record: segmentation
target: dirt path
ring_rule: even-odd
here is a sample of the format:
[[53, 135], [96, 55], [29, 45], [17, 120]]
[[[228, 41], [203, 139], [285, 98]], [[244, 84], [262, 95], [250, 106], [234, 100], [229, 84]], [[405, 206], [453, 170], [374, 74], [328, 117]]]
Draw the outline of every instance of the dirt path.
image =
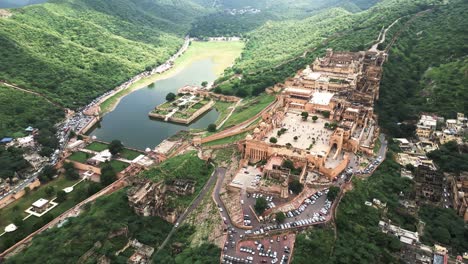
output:
[[384, 30], [380, 32], [378, 39], [378, 41], [368, 50], [371, 51], [377, 52], [378, 50], [378, 45], [384, 42], [386, 38], [386, 34], [388, 30], [396, 24], [401, 18], [401, 17], [397, 19]]
[[68, 110], [68, 109], [57, 103], [49, 99], [44, 95], [40, 93], [29, 90], [22, 88], [19, 87], [13, 84], [8, 83], [4, 81], [0, 81], [0, 85], [1, 84], [10, 88], [11, 88], [24, 92], [35, 95], [42, 98], [49, 103], [64, 110]]

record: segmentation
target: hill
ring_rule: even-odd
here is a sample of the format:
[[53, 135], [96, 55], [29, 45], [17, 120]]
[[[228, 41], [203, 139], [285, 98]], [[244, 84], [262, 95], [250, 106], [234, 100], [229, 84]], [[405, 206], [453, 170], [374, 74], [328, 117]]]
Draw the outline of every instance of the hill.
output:
[[216, 82], [221, 83], [234, 74], [242, 74], [242, 79], [234, 79], [219, 86], [217, 91], [226, 94], [235, 94], [239, 96], [257, 95], [269, 86], [283, 81], [317, 57], [323, 55], [325, 48], [333, 48], [337, 50], [363, 50], [369, 48], [374, 42], [382, 28], [389, 25], [398, 18], [414, 14], [431, 6], [435, 1], [427, 0], [409, 1], [385, 0], [367, 10], [356, 13], [349, 12], [342, 8], [329, 9], [304, 19], [298, 19], [270, 22], [247, 34], [248, 40], [242, 56], [232, 68], [227, 70], [224, 77]]
[[411, 135], [414, 131], [404, 124], [399, 126], [398, 123], [415, 121], [418, 117], [419, 113], [423, 111], [432, 112], [448, 118], [454, 118], [457, 111], [468, 114], [467, 68], [468, 40], [468, 22], [464, 17], [468, 16], [468, 3], [464, 1], [453, 1], [448, 5], [434, 8], [429, 12], [420, 15], [402, 31], [396, 42], [389, 51], [389, 59], [386, 64], [380, 89], [381, 93], [378, 108], [381, 124], [390, 133], [398, 137]]
[[[94, 98], [124, 82], [144, 70], [164, 62], [180, 48], [194, 18], [205, 13], [205, 8], [187, 0], [178, 1], [154, 0], [143, 1], [105, 0], [54, 0], [43, 4], [14, 9], [3, 10], [7, 15], [0, 18], [0, 79], [26, 89], [40, 93], [59, 105], [73, 109], [83, 106]], [[15, 117], [21, 120], [16, 124], [35, 126], [37, 118], [24, 122], [27, 116], [17, 112]], [[10, 136], [17, 131], [18, 125], [0, 128], [0, 136]], [[30, 105], [28, 111], [42, 113], [41, 109], [46, 109], [49, 105], [38, 102]], [[7, 120], [11, 112], [1, 109], [0, 120]], [[57, 122], [59, 116], [53, 114], [48, 118], [51, 124]], [[17, 95], [11, 91], [1, 91], [10, 99]]]
[[11, 10], [13, 16], [0, 19], [0, 59], [1, 57], [0, 78], [45, 94], [50, 98], [70, 108], [75, 108], [84, 104], [101, 93], [114, 87], [147, 68], [160, 64], [176, 52], [182, 43], [182, 38], [188, 30], [192, 17], [203, 9], [187, 1], [183, 1], [177, 4], [163, 3], [152, 1], [132, 1], [114, 0], [108, 1], [69, 0], [58, 1]]

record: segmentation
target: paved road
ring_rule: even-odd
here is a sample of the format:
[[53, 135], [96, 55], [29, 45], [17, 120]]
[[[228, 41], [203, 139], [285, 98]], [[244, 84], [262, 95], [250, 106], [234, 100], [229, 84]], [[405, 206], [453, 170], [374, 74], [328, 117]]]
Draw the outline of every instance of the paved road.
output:
[[163, 249], [170, 240], [172, 236], [176, 231], [180, 225], [182, 225], [188, 215], [196, 208], [197, 208], [213, 184], [219, 177], [219, 175], [222, 175], [223, 180], [224, 179], [224, 175], [226, 170], [222, 168], [216, 168], [214, 172], [213, 172], [205, 185], [198, 195], [192, 202], [190, 206], [180, 215], [176, 222], [176, 223], [166, 238], [158, 249], [155, 254], [155, 256]]

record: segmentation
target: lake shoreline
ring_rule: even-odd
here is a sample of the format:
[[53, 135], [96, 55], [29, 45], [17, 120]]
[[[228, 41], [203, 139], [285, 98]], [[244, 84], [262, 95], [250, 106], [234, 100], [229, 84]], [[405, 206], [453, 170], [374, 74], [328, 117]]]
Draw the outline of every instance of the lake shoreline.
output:
[[[186, 67], [195, 61], [200, 59], [214, 57], [211, 52], [212, 48], [229, 49], [229, 43], [233, 46], [231, 49], [235, 49], [236, 44], [241, 45], [243, 50], [244, 42], [238, 41], [212, 42], [192, 41], [191, 42], [188, 48], [181, 56], [176, 59], [172, 68], [162, 73], [155, 73], [149, 76], [145, 77], [131, 85], [126, 89], [120, 91], [115, 94], [101, 103], [101, 107], [100, 116], [102, 117], [111, 112], [114, 111], [117, 106], [124, 97], [157, 81], [168, 79], [181, 72]], [[217, 68], [216, 73], [219, 77], [223, 72]], [[231, 66], [232, 64], [222, 66], [223, 70], [226, 68]], [[215, 47], [208, 47], [213, 46]]]

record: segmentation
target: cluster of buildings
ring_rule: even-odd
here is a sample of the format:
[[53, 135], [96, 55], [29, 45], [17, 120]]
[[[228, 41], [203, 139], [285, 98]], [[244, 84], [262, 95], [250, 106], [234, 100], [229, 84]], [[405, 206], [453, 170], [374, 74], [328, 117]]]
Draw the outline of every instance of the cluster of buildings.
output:
[[[444, 264], [448, 263], [449, 258], [447, 249], [437, 244], [432, 247], [425, 245], [420, 242], [418, 232], [409, 231], [385, 221], [379, 221], [379, 226], [382, 232], [386, 234], [394, 235], [399, 239], [403, 246], [400, 252], [401, 259], [404, 263], [425, 264]], [[463, 263], [462, 261], [457, 263]]]
[[[82, 140], [78, 140], [71, 142], [68, 145], [64, 153], [64, 158], [63, 162], [67, 162], [74, 165], [75, 169], [79, 171], [81, 176], [85, 177], [93, 181], [100, 182], [101, 169], [106, 162], [122, 164], [118, 166], [122, 170], [116, 171], [118, 179], [124, 176], [133, 176], [138, 174], [138, 173], [151, 166], [156, 162], [150, 152], [145, 152], [145, 153], [134, 150], [133, 151], [140, 154], [130, 160], [123, 157], [113, 157], [108, 148], [98, 151], [88, 147], [94, 142], [98, 142], [88, 137]], [[99, 143], [106, 144], [101, 142]]]
[[278, 95], [276, 105], [269, 112], [262, 114], [262, 120], [254, 130], [250, 133], [239, 144], [245, 163], [256, 163], [262, 161], [268, 164], [265, 169], [278, 167], [269, 160], [277, 157], [292, 160], [297, 167], [305, 168], [299, 177], [302, 181], [307, 181], [307, 177], [312, 171], [317, 173], [330, 181], [336, 178], [348, 165], [352, 154], [359, 152], [369, 155], [374, 155], [373, 151], [379, 132], [373, 108], [374, 102], [378, 99], [380, 78], [382, 73], [382, 65], [386, 58], [386, 54], [381, 52], [338, 52], [328, 49], [325, 57], [317, 59], [303, 71], [298, 72], [296, 76], [272, 88], [277, 92], [282, 92]]
[[248, 6], [240, 9], [226, 9], [225, 12], [231, 15], [235, 15], [252, 14], [257, 14], [261, 12], [261, 10], [259, 9]]
[[416, 134], [418, 138], [422, 141], [435, 141], [444, 144], [450, 141], [455, 141], [459, 144], [463, 143], [463, 138], [468, 132], [468, 118], [462, 113], [457, 113], [456, 119], [448, 119], [446, 120], [442, 117], [430, 114], [422, 114], [416, 126]]
[[397, 154], [397, 162], [408, 168], [414, 168], [412, 172], [404, 171], [402, 173], [415, 180], [416, 202], [428, 202], [448, 208], [453, 207], [456, 212], [468, 222], [468, 213], [467, 209], [468, 199], [467, 189], [468, 183], [466, 172], [459, 175], [444, 173], [439, 170], [432, 160], [427, 157], [427, 153], [438, 150], [440, 145], [444, 144], [450, 141], [454, 141], [458, 144], [463, 144], [463, 138], [468, 132], [467, 119], [463, 113], [458, 113], [456, 119], [446, 119], [428, 113], [422, 114], [416, 126], [416, 133], [417, 139], [413, 141], [403, 138], [397, 138], [400, 148], [403, 152]]

